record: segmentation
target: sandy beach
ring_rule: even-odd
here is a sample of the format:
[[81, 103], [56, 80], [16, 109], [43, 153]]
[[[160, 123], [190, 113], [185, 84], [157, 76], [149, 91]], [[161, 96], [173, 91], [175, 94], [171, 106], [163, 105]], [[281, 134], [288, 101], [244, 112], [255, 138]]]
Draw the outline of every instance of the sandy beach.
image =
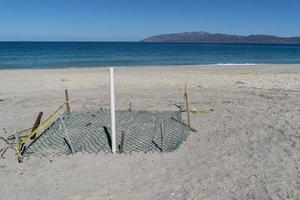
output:
[[[130, 101], [134, 110], [178, 110], [174, 104], [183, 104], [183, 91], [185, 83], [188, 87], [191, 105], [203, 109], [214, 108], [213, 112], [202, 114], [191, 114], [192, 125], [198, 132], [192, 132], [179, 149], [171, 153], [139, 153], [116, 155], [102, 153], [96, 154], [77, 154], [70, 156], [31, 158], [18, 165], [13, 151], [7, 153], [4, 159], [0, 159], [0, 199], [10, 200], [17, 199], [43, 200], [66, 199], [162, 199], [209, 199], [213, 200], [240, 199], [300, 199], [300, 65], [254, 65], [250, 66], [178, 66], [147, 68], [148, 67], [115, 68], [116, 109], [127, 109]], [[64, 102], [64, 90], [68, 89], [71, 101], [71, 109], [90, 107], [98, 105], [109, 108], [108, 68], [71, 68], [67, 69], [0, 70], [0, 135], [5, 137], [32, 126], [39, 112], [43, 110], [45, 117]], [[4, 144], [0, 140], [0, 147]]]

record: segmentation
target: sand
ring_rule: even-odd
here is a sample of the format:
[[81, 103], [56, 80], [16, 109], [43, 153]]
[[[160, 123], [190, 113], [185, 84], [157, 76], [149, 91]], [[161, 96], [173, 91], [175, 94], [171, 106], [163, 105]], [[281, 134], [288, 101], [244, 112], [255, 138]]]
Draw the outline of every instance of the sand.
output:
[[[17, 164], [13, 152], [8, 152], [5, 159], [0, 159], [0, 199], [41, 199], [45, 200], [64, 199], [207, 199], [215, 200], [238, 199], [300, 199], [300, 65], [264, 65], [260, 66], [177, 66], [162, 68], [119, 68], [115, 69], [117, 109], [126, 109], [131, 101], [133, 109], [164, 110], [176, 110], [174, 103], [180, 104], [183, 100], [183, 86], [187, 83], [191, 100], [191, 105], [203, 109], [214, 108], [214, 111], [206, 114], [191, 114], [192, 125], [198, 132], [192, 132], [185, 143], [175, 152], [162, 154], [158, 153], [138, 153], [122, 155], [103, 154], [78, 154], [71, 156], [37, 158], [33, 157], [21, 164]], [[64, 102], [64, 88], [69, 89], [72, 109], [99, 105], [109, 107], [108, 69], [98, 68], [82, 68], [78, 69], [15, 70], [0, 70], [0, 136], [7, 136], [32, 125], [39, 111], [43, 111], [47, 115]]]

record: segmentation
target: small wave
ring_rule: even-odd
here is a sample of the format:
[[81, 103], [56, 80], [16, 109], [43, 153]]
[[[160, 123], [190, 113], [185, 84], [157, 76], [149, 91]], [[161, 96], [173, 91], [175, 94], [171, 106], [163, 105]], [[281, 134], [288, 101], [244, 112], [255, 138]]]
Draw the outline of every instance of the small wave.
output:
[[252, 66], [259, 65], [263, 65], [265, 64], [251, 63], [219, 63], [216, 65], [223, 66]]

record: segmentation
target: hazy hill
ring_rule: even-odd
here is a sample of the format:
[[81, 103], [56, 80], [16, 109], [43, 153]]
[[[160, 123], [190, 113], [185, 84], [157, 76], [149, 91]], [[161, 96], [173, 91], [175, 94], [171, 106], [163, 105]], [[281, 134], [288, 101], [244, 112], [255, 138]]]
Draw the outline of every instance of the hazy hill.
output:
[[148, 38], [141, 40], [143, 42], [182, 42], [205, 43], [264, 43], [285, 44], [300, 44], [300, 37], [281, 37], [269, 35], [265, 35], [261, 34], [245, 36], [237, 35], [231, 35], [218, 33], [198, 32], [186, 32], [182, 33], [167, 34], [152, 36]]

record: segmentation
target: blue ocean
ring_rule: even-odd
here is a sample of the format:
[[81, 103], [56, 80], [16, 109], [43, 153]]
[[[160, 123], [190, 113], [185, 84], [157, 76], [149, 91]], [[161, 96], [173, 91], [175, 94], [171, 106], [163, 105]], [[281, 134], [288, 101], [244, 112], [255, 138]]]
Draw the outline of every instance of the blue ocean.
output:
[[126, 66], [156, 66], [179, 65], [188, 65], [197, 64], [201, 65], [218, 64], [300, 64], [300, 45], [250, 44], [215, 44], [181, 43], [154, 43], [132, 42], [0, 42], [0, 69], [10, 69], [47, 68], [89, 67]]

